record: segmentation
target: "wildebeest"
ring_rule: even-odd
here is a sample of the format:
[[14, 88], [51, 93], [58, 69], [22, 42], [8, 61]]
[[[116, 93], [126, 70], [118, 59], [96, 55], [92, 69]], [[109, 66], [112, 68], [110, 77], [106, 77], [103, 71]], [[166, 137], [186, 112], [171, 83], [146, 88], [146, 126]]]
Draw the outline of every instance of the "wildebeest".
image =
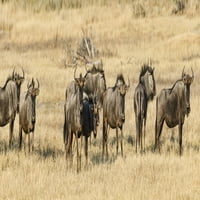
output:
[[102, 155], [104, 158], [105, 148], [106, 146], [106, 155], [108, 159], [108, 126], [112, 128], [112, 129], [116, 128], [116, 139], [117, 141], [116, 152], [118, 155], [118, 147], [119, 143], [118, 138], [118, 127], [121, 131], [121, 138], [120, 136], [121, 144], [121, 153], [123, 157], [123, 124], [125, 121], [125, 98], [126, 92], [130, 85], [126, 85], [124, 78], [122, 74], [118, 74], [114, 87], [110, 87], [106, 90], [104, 94], [103, 105], [103, 144]]
[[[25, 97], [21, 103], [19, 114], [19, 149], [21, 149], [22, 143], [22, 131], [24, 131], [26, 135], [25, 137], [25, 139], [28, 134], [28, 147], [30, 153], [30, 147], [32, 144], [32, 152], [34, 149], [34, 133], [36, 118], [36, 96], [38, 96], [39, 92], [39, 82], [37, 79], [37, 87], [35, 87], [35, 82], [33, 78], [32, 79], [31, 83], [28, 83], [27, 86], [27, 91]], [[32, 141], [30, 141], [30, 134], [32, 131]], [[25, 142], [24, 144], [24, 149], [25, 147]], [[26, 140], [25, 141], [26, 143]]]
[[[145, 134], [146, 124], [147, 112], [148, 104], [149, 100], [153, 100], [154, 97], [156, 93], [156, 86], [154, 78], [154, 68], [151, 67], [149, 62], [148, 66], [147, 64], [145, 64], [142, 66], [139, 78], [139, 82], [136, 88], [135, 87], [134, 98], [134, 110], [135, 114], [136, 130], [136, 153], [137, 151], [137, 145], [139, 141], [139, 146], [141, 151], [143, 151], [143, 144], [144, 146], [144, 151], [145, 149]], [[144, 132], [143, 129], [143, 124], [144, 126]], [[143, 143], [144, 141], [144, 145]]]
[[79, 152], [78, 139], [80, 136], [81, 138], [81, 146], [82, 144], [82, 138], [84, 135], [85, 139], [85, 149], [86, 161], [87, 163], [88, 153], [87, 149], [88, 147], [88, 138], [90, 135], [91, 131], [94, 131], [95, 127], [94, 120], [93, 120], [95, 116], [93, 99], [89, 99], [86, 93], [83, 92], [83, 88], [85, 80], [81, 73], [79, 77], [80, 78], [75, 78], [75, 71], [74, 74], [74, 81], [71, 82], [68, 87], [66, 91], [66, 99], [64, 107], [64, 117], [65, 115], [63, 132], [64, 136], [64, 141], [66, 153], [66, 159], [70, 158], [72, 163], [72, 152], [73, 134], [75, 134], [76, 141], [77, 155], [77, 170], [78, 172], [81, 167], [81, 153]]
[[3, 87], [1, 88], [0, 89], [0, 125], [1, 127], [7, 125], [9, 122], [9, 147], [13, 146], [12, 145], [13, 132], [14, 124], [16, 113], [20, 112], [19, 111], [20, 95], [21, 85], [23, 82], [25, 77], [23, 68], [22, 70], [23, 74], [21, 77], [14, 69], [12, 75], [8, 77]]
[[184, 67], [182, 73], [182, 78], [174, 83], [173, 87], [169, 89], [162, 89], [158, 97], [157, 96], [156, 107], [156, 111], [155, 132], [155, 150], [159, 144], [159, 141], [164, 121], [165, 121], [168, 127], [172, 128], [178, 125], [179, 131], [179, 150], [180, 156], [182, 153], [182, 128], [184, 123], [185, 115], [189, 116], [190, 110], [190, 86], [194, 79], [194, 74], [192, 69], [192, 76], [189, 75], [184, 73]]
[[66, 159], [67, 161], [69, 156], [71, 160], [72, 158], [72, 150], [73, 134], [75, 134], [77, 151], [77, 172], [79, 169], [79, 156], [78, 137], [79, 137], [82, 130], [82, 121], [81, 114], [83, 107], [83, 88], [85, 79], [83, 78], [81, 73], [79, 78], [75, 78], [75, 71], [74, 74], [74, 81], [71, 82], [67, 88], [66, 93], [66, 98], [64, 108], [64, 124], [63, 131], [64, 141], [66, 153]]
[[[96, 103], [95, 105], [96, 111], [96, 117], [93, 119], [96, 119], [96, 126], [98, 126], [99, 122], [99, 112], [102, 107], [103, 103], [103, 95], [106, 89], [106, 82], [103, 67], [103, 65], [102, 60], [101, 62], [93, 63], [91, 69], [87, 69], [87, 72], [85, 76], [84, 92], [90, 97], [88, 98], [93, 98]], [[96, 137], [97, 132], [94, 132], [94, 137]]]

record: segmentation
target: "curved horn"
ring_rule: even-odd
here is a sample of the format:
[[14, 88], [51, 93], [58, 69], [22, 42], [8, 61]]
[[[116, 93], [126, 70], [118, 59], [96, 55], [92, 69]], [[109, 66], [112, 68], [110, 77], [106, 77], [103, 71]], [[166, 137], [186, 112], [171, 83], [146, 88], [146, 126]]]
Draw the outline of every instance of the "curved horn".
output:
[[131, 87], [130, 86], [130, 81], [128, 76], [128, 83], [127, 88]]
[[22, 68], [23, 78], [25, 78], [25, 73], [23, 67]]
[[192, 68], [191, 66], [192, 76], [192, 82], [194, 79], [194, 73]]
[[30, 85], [30, 79], [27, 84], [27, 89], [29, 89]]
[[77, 67], [76, 65], [74, 72], [74, 81], [76, 79], [75, 75], [76, 73]]
[[12, 77], [14, 77], [15, 71], [15, 67], [14, 65], [13, 74], [12, 72]]
[[40, 85], [38, 79], [36, 77], [37, 85], [38, 90], [40, 87]]
[[182, 72], [182, 79], [185, 73], [184, 72], [185, 67], [184, 65]]

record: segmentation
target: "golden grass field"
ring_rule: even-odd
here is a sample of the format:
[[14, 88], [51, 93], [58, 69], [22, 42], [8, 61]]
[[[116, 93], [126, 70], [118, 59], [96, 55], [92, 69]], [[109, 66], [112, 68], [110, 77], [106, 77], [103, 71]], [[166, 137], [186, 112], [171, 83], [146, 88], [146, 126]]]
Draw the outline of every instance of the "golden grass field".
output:
[[[153, 200], [160, 199], [165, 200], [174, 199], [179, 200], [200, 199], [200, 125], [199, 120], [200, 106], [199, 87], [200, 73], [200, 31], [199, 10], [194, 8], [195, 1], [188, 2], [188, 8], [183, 15], [171, 15], [171, 4], [164, 1], [146, 1], [147, 16], [143, 18], [135, 18], [133, 14], [133, 7], [131, 3], [118, 4], [113, 0], [112, 3], [104, 4], [99, 3], [85, 5], [79, 8], [63, 8], [52, 11], [43, 10], [39, 11], [31, 9], [30, 5], [25, 9], [22, 5], [16, 6], [17, 1], [0, 4], [0, 83], [2, 87], [8, 75], [12, 73], [14, 65], [20, 71], [20, 66], [24, 67], [26, 78], [21, 89], [22, 94], [26, 91], [27, 82], [33, 77], [38, 78], [40, 82], [40, 93], [37, 99], [37, 114], [35, 136], [35, 152], [28, 154], [18, 151], [18, 115], [16, 118], [14, 130], [14, 146], [12, 150], [8, 149], [9, 126], [0, 128], [0, 199], [110, 199], [144, 199]], [[75, 156], [72, 170], [67, 170], [64, 153], [63, 134], [63, 127], [64, 117], [63, 108], [65, 96], [65, 90], [68, 84], [73, 78], [73, 68], [65, 68], [62, 62], [66, 46], [70, 44], [75, 49], [82, 36], [81, 28], [88, 28], [92, 27], [95, 44], [102, 54], [107, 86], [113, 86], [118, 73], [122, 72], [126, 79], [130, 79], [131, 86], [126, 96], [126, 121], [124, 127], [124, 157], [116, 156], [115, 130], [110, 130], [109, 139], [109, 161], [103, 162], [101, 158], [102, 125], [99, 127], [97, 139], [92, 141], [92, 145], [89, 149], [89, 165], [87, 169], [83, 167], [81, 173], [76, 174], [76, 161]], [[171, 87], [175, 81], [181, 77], [183, 66], [185, 66], [187, 72], [191, 73], [190, 68], [194, 70], [195, 78], [191, 88], [191, 112], [184, 125], [183, 142], [184, 151], [181, 158], [178, 153], [178, 132], [175, 128], [175, 140], [171, 141], [172, 130], [164, 126], [161, 138], [162, 142], [161, 153], [153, 153], [155, 113], [155, 99], [149, 104], [147, 120], [146, 153], [142, 155], [135, 153], [135, 121], [133, 107], [133, 93], [137, 84], [141, 65], [151, 57], [155, 70], [155, 77], [158, 94], [161, 89]], [[79, 67], [77, 71], [85, 74], [85, 67]], [[131, 58], [131, 63], [127, 64], [128, 58]], [[85, 160], [83, 155], [82, 163], [84, 166]]]

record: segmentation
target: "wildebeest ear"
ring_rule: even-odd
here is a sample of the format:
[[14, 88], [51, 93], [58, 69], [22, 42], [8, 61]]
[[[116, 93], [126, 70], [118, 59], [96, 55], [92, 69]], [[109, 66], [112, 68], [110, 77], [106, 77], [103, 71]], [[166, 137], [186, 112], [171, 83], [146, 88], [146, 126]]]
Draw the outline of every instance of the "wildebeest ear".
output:
[[37, 87], [35, 90], [35, 95], [38, 96], [39, 94], [39, 89]]

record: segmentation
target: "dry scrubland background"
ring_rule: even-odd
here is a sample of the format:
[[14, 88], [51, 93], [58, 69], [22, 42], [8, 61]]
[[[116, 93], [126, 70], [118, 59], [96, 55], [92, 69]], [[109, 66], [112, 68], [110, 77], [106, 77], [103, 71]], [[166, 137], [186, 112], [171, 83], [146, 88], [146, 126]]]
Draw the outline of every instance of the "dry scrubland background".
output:
[[[0, 199], [121, 199], [200, 199], [200, 139], [199, 110], [200, 98], [198, 94], [200, 90], [199, 84], [200, 76], [200, 40], [199, 1], [187, 1], [186, 9], [182, 15], [170, 15], [174, 5], [174, 1], [149, 1], [102, 1], [52, 1], [14, 1], [6, 1], [0, 5], [0, 85], [3, 85], [7, 77], [13, 70], [13, 65], [23, 66], [26, 74], [26, 79], [22, 87], [22, 94], [26, 89], [27, 82], [32, 77], [37, 77], [41, 85], [40, 94], [37, 99], [37, 119], [35, 135], [35, 151], [31, 154], [26, 156], [24, 152], [18, 152], [17, 146], [18, 142], [18, 115], [16, 119], [14, 133], [15, 138], [13, 151], [6, 148], [8, 141], [8, 126], [0, 128]], [[115, 156], [115, 131], [111, 130], [109, 137], [109, 161], [102, 163], [101, 158], [101, 144], [102, 130], [100, 126], [97, 140], [93, 140], [89, 153], [89, 168], [76, 175], [76, 161], [74, 157], [74, 169], [67, 171], [66, 167], [62, 134], [63, 120], [63, 106], [66, 86], [73, 79], [73, 68], [64, 68], [65, 49], [67, 45], [75, 49], [82, 36], [81, 27], [92, 27], [95, 45], [99, 50], [104, 63], [107, 86], [113, 86], [117, 73], [122, 72], [126, 78], [130, 78], [131, 86], [126, 96], [126, 120], [124, 128], [124, 146], [125, 154], [124, 158]], [[141, 64], [146, 61], [150, 56], [153, 60], [158, 94], [162, 87], [171, 87], [175, 80], [179, 79], [184, 65], [189, 73], [192, 66], [194, 70], [195, 79], [191, 87], [191, 114], [185, 121], [183, 139], [184, 153], [182, 157], [178, 157], [178, 132], [175, 128], [175, 140], [170, 141], [172, 131], [165, 126], [161, 139], [163, 143], [161, 155], [152, 152], [154, 140], [155, 100], [149, 104], [147, 124], [147, 150], [145, 155], [135, 155], [135, 125], [133, 107], [133, 92], [137, 83]], [[136, 18], [141, 11], [146, 13], [144, 18]], [[79, 67], [78, 72], [86, 73], [84, 67]], [[131, 58], [131, 64], [126, 64], [127, 58]]]

